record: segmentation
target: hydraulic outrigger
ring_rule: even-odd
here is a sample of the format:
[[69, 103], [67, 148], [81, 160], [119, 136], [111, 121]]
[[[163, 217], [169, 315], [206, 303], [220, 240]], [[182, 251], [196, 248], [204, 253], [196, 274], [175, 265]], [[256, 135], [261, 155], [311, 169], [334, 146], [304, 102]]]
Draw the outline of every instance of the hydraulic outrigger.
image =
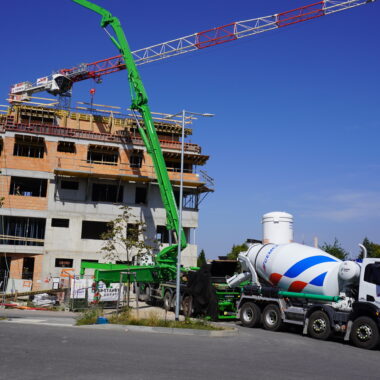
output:
[[[178, 211], [171, 183], [168, 174], [165, 162], [148, 103], [148, 97], [135, 63], [128, 43], [119, 19], [103, 8], [86, 0], [72, 0], [76, 3], [97, 13], [102, 16], [101, 23], [101, 27], [105, 29], [109, 25], [113, 30], [116, 37], [106, 32], [123, 57], [127, 69], [132, 101], [131, 110], [139, 112], [144, 122], [142, 126], [136, 117], [138, 129], [148, 153], [152, 159], [163, 204], [166, 211], [166, 226], [169, 232], [173, 231], [176, 233], [177, 241], [181, 233], [181, 251], [188, 245], [186, 239], [183, 229], [180, 227]], [[136, 281], [141, 282], [169, 281], [176, 277], [176, 269], [178, 245], [174, 244], [161, 250], [154, 259], [155, 264], [146, 266], [137, 266], [110, 264], [83, 263], [80, 274], [84, 273], [85, 268], [95, 268], [95, 280], [107, 282], [119, 282], [120, 276], [120, 272], [127, 269], [136, 273]]]

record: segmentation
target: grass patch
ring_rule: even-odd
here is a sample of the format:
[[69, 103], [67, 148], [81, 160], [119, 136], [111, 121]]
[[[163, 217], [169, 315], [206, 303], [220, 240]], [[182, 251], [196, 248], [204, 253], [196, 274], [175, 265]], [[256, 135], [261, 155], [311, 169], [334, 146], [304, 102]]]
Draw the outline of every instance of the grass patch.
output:
[[175, 328], [194, 329], [205, 330], [223, 330], [223, 328], [215, 326], [206, 321], [202, 320], [195, 320], [187, 319], [184, 321], [172, 321], [160, 319], [156, 313], [152, 312], [148, 317], [144, 318], [139, 318], [130, 314], [129, 310], [124, 312], [117, 314], [119, 315], [114, 314], [108, 317], [109, 323], [116, 324], [130, 325], [143, 326], [158, 327]]
[[[183, 321], [162, 320], [156, 312], [151, 312], [146, 318], [140, 318], [133, 314], [128, 309], [121, 312], [112, 314], [106, 316], [110, 324], [145, 326], [154, 327], [177, 328], [187, 329], [210, 330], [224, 330], [224, 328], [215, 326], [204, 320], [199, 320], [187, 319]], [[76, 322], [76, 326], [95, 324], [98, 317], [103, 315], [103, 310], [100, 308], [93, 308], [81, 313]]]
[[103, 310], [98, 308], [92, 308], [81, 313], [76, 322], [77, 327], [78, 326], [83, 325], [88, 325], [95, 324], [98, 317], [102, 315], [103, 314]]
[[6, 317], [0, 317], [0, 320], [5, 320], [9, 318]]

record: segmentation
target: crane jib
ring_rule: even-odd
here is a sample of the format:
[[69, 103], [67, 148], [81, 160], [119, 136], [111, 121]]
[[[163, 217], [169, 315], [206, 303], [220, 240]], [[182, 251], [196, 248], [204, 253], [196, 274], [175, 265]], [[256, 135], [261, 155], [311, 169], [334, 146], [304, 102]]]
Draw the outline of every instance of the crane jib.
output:
[[[141, 65], [214, 46], [246, 37], [257, 35], [266, 32], [335, 13], [371, 3], [377, 0], [324, 0], [276, 14], [231, 23], [154, 45], [131, 52], [136, 65]], [[84, 63], [73, 68], [59, 70], [60, 74], [67, 76], [73, 83], [88, 79], [93, 79], [97, 81], [103, 76], [126, 69], [126, 65], [122, 55], [109, 58], [90, 63]], [[10, 99], [11, 103], [19, 101], [23, 96], [50, 90], [53, 80], [49, 79], [46, 83], [32, 82], [24, 82], [14, 85], [11, 90]], [[99, 7], [95, 6], [98, 12]]]

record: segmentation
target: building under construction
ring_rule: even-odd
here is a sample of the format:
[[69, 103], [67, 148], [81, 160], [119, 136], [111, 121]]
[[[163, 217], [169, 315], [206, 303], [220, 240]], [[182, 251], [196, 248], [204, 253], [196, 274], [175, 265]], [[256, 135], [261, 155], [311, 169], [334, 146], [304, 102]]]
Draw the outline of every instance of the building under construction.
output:
[[[107, 223], [120, 214], [120, 206], [125, 205], [130, 206], [133, 219], [126, 229], [133, 228], [133, 223], [145, 222], [146, 226], [144, 240], [153, 241], [157, 252], [170, 241], [166, 226], [166, 214], [161, 199], [152, 162], [137, 131], [137, 120], [117, 107], [82, 104], [71, 110], [20, 102], [6, 109], [0, 115], [0, 131], [2, 174], [0, 178], [0, 194], [2, 201], [0, 231], [0, 273], [2, 277], [8, 272], [10, 278], [32, 281], [32, 290], [52, 288], [51, 282], [71, 271], [78, 274], [82, 261], [106, 262], [100, 248], [105, 244], [100, 235], [108, 229]], [[201, 146], [191, 143], [184, 143], [184, 171], [183, 226], [189, 244], [182, 254], [182, 264], [187, 266], [196, 265], [197, 248], [195, 240], [195, 231], [198, 225], [198, 205], [212, 188], [208, 182], [210, 178], [196, 168], [205, 164], [209, 157], [201, 154]], [[155, 124], [175, 195], [179, 199], [179, 191], [182, 124], [168, 118], [169, 115], [155, 113]], [[191, 135], [191, 119], [187, 119], [185, 131], [186, 136]], [[128, 257], [120, 257], [120, 261], [125, 262]]]

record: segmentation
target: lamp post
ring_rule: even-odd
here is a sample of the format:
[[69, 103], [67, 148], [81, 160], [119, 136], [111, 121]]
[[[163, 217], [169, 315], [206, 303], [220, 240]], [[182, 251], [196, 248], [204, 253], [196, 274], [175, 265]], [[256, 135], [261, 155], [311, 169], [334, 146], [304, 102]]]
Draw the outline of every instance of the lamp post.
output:
[[181, 149], [180, 182], [179, 207], [179, 229], [177, 239], [178, 239], [177, 264], [176, 289], [175, 317], [175, 321], [179, 321], [180, 299], [180, 278], [181, 256], [181, 240], [182, 220], [183, 198], [183, 182], [184, 160], [184, 150], [185, 128], [185, 122], [187, 114], [205, 117], [213, 117], [215, 114], [205, 113], [197, 113], [183, 110], [166, 118], [169, 119], [182, 114], [182, 128], [181, 145]]

